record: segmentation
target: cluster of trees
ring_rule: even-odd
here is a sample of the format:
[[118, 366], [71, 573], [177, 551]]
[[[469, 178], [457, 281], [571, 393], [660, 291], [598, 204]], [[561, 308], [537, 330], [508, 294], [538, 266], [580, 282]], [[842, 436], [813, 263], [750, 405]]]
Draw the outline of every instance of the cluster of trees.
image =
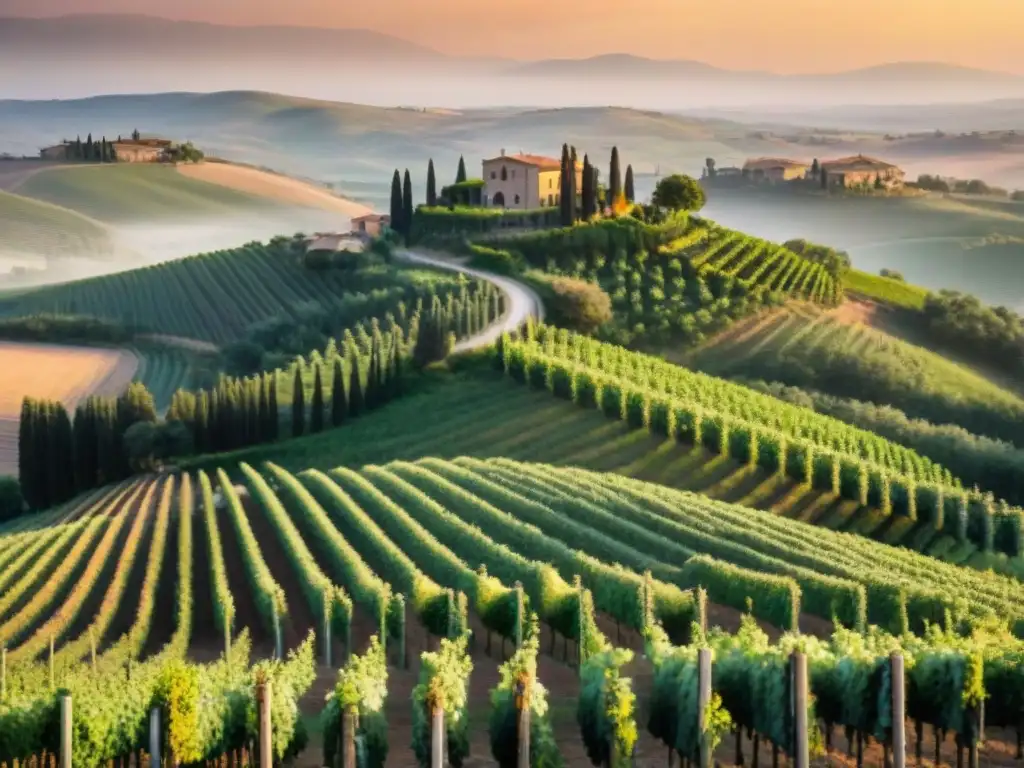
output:
[[703, 208], [706, 201], [704, 190], [695, 178], [682, 174], [673, 174], [659, 180], [652, 196], [652, 205], [656, 208], [672, 211], [698, 211]]
[[612, 148], [607, 187], [602, 187], [598, 167], [591, 163], [588, 155], [584, 155], [582, 172], [578, 190], [576, 171], [578, 157], [576, 147], [563, 143], [561, 159], [559, 199], [561, 225], [570, 226], [578, 220], [587, 221], [603, 211], [622, 212], [635, 200], [634, 178], [632, 166], [627, 166], [624, 184], [617, 146]]
[[94, 141], [91, 132], [83, 143], [79, 136], [72, 142], [64, 141], [66, 149], [66, 159], [70, 161], [108, 163], [116, 162], [117, 158], [113, 143], [108, 141], [104, 136], [98, 141]]
[[62, 402], [27, 397], [23, 400], [19, 429], [19, 484], [25, 500], [32, 509], [42, 509], [67, 500], [79, 493], [128, 477], [136, 466], [138, 425], [156, 423], [157, 417], [153, 397], [143, 384], [135, 382], [119, 398], [89, 397], [77, 407], [73, 422]]
[[811, 261], [822, 264], [834, 278], [839, 279], [851, 268], [851, 260], [849, 254], [828, 246], [810, 242], [804, 239], [793, 239], [784, 243], [784, 247], [798, 254]]
[[391, 229], [402, 237], [404, 241], [408, 242], [411, 231], [413, 211], [411, 177], [408, 168], [404, 173], [404, 180], [398, 169], [394, 170], [392, 182], [390, 204]]
[[923, 174], [918, 176], [915, 186], [925, 190], [946, 193], [1003, 196], [1008, 196], [1008, 190], [998, 187], [992, 186], [980, 179], [973, 179], [967, 180], [943, 177], [936, 175]]
[[943, 290], [927, 296], [922, 313], [928, 335], [938, 344], [970, 359], [1015, 376], [1024, 375], [1024, 317], [1005, 307], [991, 307], [984, 304], [976, 296], [949, 290]]

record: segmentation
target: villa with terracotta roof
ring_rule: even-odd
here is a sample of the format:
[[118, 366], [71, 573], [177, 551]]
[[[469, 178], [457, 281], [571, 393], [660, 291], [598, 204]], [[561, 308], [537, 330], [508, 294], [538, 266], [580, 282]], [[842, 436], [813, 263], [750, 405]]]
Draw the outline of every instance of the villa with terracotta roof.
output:
[[[526, 210], [559, 205], [560, 194], [561, 161], [556, 158], [530, 154], [507, 155], [503, 149], [498, 157], [482, 160], [484, 187], [483, 202], [484, 206]], [[576, 175], [577, 189], [582, 189], [582, 163], [577, 160]]]
[[769, 182], [773, 183], [797, 180], [805, 178], [812, 164], [781, 158], [769, 158], [765, 157], [747, 160], [742, 169], [742, 175], [756, 182]]
[[900, 187], [904, 184], [905, 172], [897, 166], [875, 158], [859, 154], [854, 156], [821, 162], [821, 170], [826, 186], [847, 188], [875, 184], [876, 177], [887, 189]]

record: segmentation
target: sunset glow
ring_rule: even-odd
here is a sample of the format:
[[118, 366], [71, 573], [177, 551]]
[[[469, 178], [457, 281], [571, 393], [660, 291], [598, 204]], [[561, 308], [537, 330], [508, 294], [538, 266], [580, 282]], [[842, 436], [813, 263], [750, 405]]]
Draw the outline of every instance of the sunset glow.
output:
[[783, 73], [836, 71], [898, 61], [937, 61], [1024, 74], [1019, 42], [1024, 36], [1024, 2], [1013, 0], [799, 0], [651, 0], [641, 5], [613, 0], [505, 0], [499, 4], [468, 0], [378, 0], [372, 3], [331, 0], [294, 0], [286, 4], [237, 0], [181, 0], [171, 5], [155, 0], [0, 0], [0, 15], [46, 15], [101, 12], [138, 13], [230, 24], [279, 24], [367, 28], [391, 34], [450, 54], [528, 59], [590, 56], [613, 51], [659, 58], [693, 59], [732, 69], [762, 69]]

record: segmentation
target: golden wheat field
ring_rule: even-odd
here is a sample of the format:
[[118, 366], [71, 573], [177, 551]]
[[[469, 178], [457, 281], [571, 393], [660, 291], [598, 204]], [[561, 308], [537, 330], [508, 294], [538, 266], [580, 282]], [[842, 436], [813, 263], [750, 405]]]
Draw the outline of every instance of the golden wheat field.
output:
[[15, 474], [17, 470], [18, 421], [23, 397], [28, 396], [61, 400], [72, 410], [81, 398], [93, 394], [115, 395], [122, 390], [133, 380], [139, 361], [133, 353], [118, 350], [0, 342], [0, 475]]

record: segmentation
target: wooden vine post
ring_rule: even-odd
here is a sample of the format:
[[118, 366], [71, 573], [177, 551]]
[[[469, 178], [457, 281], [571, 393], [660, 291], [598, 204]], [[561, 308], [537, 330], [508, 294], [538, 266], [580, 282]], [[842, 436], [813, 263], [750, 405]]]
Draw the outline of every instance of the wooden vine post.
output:
[[712, 753], [708, 730], [708, 711], [710, 707], [712, 694], [712, 661], [710, 648], [699, 648], [698, 653], [698, 719], [699, 747], [699, 768], [712, 768]]
[[332, 663], [331, 652], [331, 603], [330, 590], [324, 592], [323, 602], [324, 640], [324, 662], [326, 666], [330, 667]]
[[805, 653], [796, 651], [791, 655], [793, 692], [792, 701], [794, 709], [793, 718], [794, 730], [793, 763], [794, 768], [809, 768], [809, 731], [807, 699], [808, 693], [808, 679], [807, 658]]
[[60, 745], [59, 764], [60, 768], [71, 768], [72, 764], [72, 698], [70, 694], [65, 694], [61, 696], [60, 711]]
[[149, 745], [150, 763], [150, 768], [160, 768], [162, 751], [160, 721], [160, 708], [154, 707], [150, 713]]
[[525, 602], [523, 586], [520, 581], [515, 581], [516, 601], [516, 613], [515, 634], [516, 650], [521, 649], [523, 642], [524, 627], [525, 619], [524, 615], [525, 609]]
[[5, 642], [0, 648], [0, 701], [6, 698], [6, 683], [7, 661], [7, 650]]
[[901, 653], [893, 652], [890, 658], [892, 721], [892, 762], [893, 768], [906, 768], [905, 687], [904, 659]]
[[342, 768], [356, 768], [356, 739], [357, 719], [358, 715], [355, 707], [347, 707], [342, 715], [342, 727], [341, 731], [342, 741]]
[[532, 690], [532, 680], [520, 678], [515, 684], [515, 705], [517, 712], [517, 768], [530, 768], [530, 743], [531, 713], [530, 698]]
[[259, 768], [272, 768], [273, 756], [271, 715], [272, 693], [272, 683], [268, 680], [257, 684], [257, 698], [259, 721]]
[[282, 637], [280, 617], [276, 600], [273, 604], [272, 620], [275, 642], [275, 659], [279, 660], [283, 659]]
[[445, 725], [444, 710], [442, 706], [435, 704], [431, 714], [431, 768], [445, 768]]

